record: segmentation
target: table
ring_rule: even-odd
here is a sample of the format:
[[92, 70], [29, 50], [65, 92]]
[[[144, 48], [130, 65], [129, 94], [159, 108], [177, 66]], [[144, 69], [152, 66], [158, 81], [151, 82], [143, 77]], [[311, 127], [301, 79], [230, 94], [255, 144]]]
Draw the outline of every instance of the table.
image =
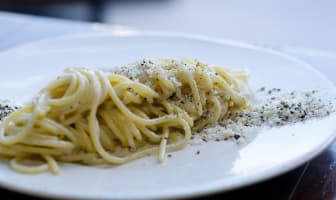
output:
[[[317, 157], [311, 161], [283, 175], [258, 184], [230, 192], [216, 194], [209, 197], [216, 198], [235, 199], [240, 198], [261, 199], [259, 198], [276, 199], [336, 199], [336, 142]], [[4, 51], [15, 46], [36, 40], [70, 33], [103, 31], [122, 31], [128, 29], [120, 26], [108, 26], [96, 24], [37, 17], [0, 12], [0, 51]], [[288, 47], [284, 48], [278, 47], [276, 49], [298, 57], [317, 68], [334, 82], [336, 82], [336, 53], [310, 50], [294, 47]], [[10, 199], [18, 198], [35, 199], [37, 198], [9, 191], [5, 189], [0, 189], [0, 193]]]

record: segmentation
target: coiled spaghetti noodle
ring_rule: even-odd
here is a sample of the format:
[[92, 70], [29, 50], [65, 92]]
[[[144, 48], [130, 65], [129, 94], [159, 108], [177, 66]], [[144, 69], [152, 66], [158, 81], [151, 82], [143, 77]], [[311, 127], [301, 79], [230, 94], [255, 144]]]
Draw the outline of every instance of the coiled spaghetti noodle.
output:
[[63, 75], [49, 84], [36, 95], [32, 101], [6, 118], [0, 128], [0, 155], [11, 159], [10, 164], [14, 170], [24, 173], [38, 173], [49, 170], [56, 174], [59, 170], [58, 162], [77, 162], [89, 165], [106, 164], [121, 164], [154, 153], [158, 153], [160, 161], [164, 160], [165, 152], [181, 149], [187, 145], [192, 134], [191, 130], [199, 130], [204, 127], [215, 123], [231, 109], [240, 109], [246, 106], [246, 74], [209, 66], [196, 61], [182, 60], [162, 59], [155, 61], [144, 60], [127, 67], [123, 67], [112, 72], [105, 72], [97, 70], [80, 68], [66, 69]]

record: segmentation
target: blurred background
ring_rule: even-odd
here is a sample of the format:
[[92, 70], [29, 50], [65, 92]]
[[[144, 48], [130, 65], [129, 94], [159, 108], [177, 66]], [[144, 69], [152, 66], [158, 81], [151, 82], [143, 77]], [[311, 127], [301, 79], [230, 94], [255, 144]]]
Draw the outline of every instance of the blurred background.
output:
[[75, 20], [106, 23], [115, 25], [119, 25], [142, 30], [156, 30], [182, 32], [212, 36], [228, 39], [240, 40], [255, 43], [260, 43], [272, 47], [287, 47], [287, 46], [336, 52], [336, 11], [336, 0], [249, 0], [128, 0], [0, 0], [0, 10], [21, 13]]

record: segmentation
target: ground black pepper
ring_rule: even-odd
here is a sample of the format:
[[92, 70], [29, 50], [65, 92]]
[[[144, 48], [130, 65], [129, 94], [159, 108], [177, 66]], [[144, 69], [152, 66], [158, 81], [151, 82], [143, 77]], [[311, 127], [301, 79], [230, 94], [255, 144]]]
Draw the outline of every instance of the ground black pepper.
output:
[[19, 108], [18, 106], [14, 106], [10, 105], [10, 102], [8, 101], [1, 101], [0, 104], [0, 120], [2, 120], [10, 114]]
[[257, 91], [263, 94], [259, 95], [260, 96], [264, 95], [262, 99], [257, 104], [251, 105], [251, 109], [247, 110], [240, 110], [228, 113], [224, 118], [219, 121], [217, 125], [203, 129], [200, 133], [200, 137], [195, 136], [194, 143], [223, 140], [234, 139], [232, 140], [238, 143], [244, 140], [246, 134], [254, 130], [259, 127], [276, 127], [303, 121], [314, 118], [318, 118], [330, 115], [331, 113], [335, 112], [335, 108], [332, 102], [327, 99], [322, 100], [318, 96], [318, 91], [313, 90], [307, 93], [307, 92], [294, 91], [286, 92], [281, 92], [282, 90], [278, 88], [267, 90], [265, 88], [261, 88]]

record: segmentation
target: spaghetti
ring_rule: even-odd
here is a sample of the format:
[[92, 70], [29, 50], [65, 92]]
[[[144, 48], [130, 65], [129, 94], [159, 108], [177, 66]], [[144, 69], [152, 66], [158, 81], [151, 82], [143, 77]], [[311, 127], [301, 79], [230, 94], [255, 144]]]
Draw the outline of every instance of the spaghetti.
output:
[[164, 59], [153, 61], [145, 60], [108, 72], [83, 68], [65, 69], [64, 74], [49, 84], [36, 95], [30, 103], [9, 115], [2, 123], [0, 129], [0, 155], [10, 159], [10, 165], [16, 171], [23, 173], [38, 173], [49, 170], [54, 173], [59, 172], [58, 162], [70, 162], [83, 163], [88, 165], [111, 164], [121, 164], [155, 153], [159, 155], [159, 160], [164, 161], [165, 152], [181, 149], [188, 144], [193, 131], [199, 130], [206, 126], [214, 124], [229, 111], [246, 107], [247, 99], [246, 73], [233, 71], [207, 65], [197, 61]]

